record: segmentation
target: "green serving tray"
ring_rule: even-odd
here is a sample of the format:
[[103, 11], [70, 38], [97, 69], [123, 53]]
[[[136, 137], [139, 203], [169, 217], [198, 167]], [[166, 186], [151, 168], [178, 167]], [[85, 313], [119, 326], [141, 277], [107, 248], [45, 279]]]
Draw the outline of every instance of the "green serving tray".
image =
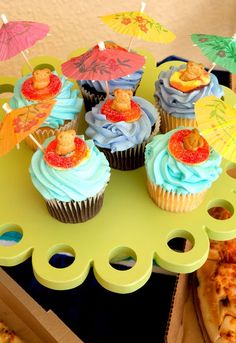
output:
[[[17, 231], [22, 233], [22, 238], [20, 242], [10, 247], [0, 246], [0, 265], [5, 266], [17, 265], [32, 256], [32, 265], [35, 276], [39, 282], [47, 287], [59, 290], [70, 289], [79, 285], [85, 280], [91, 267], [99, 283], [108, 290], [119, 293], [130, 293], [142, 287], [148, 280], [152, 272], [153, 261], [168, 271], [183, 273], [190, 273], [201, 267], [207, 257], [209, 249], [209, 239], [222, 240], [228, 240], [236, 237], [236, 213], [230, 219], [221, 221], [213, 218], [209, 215], [207, 210], [212, 206], [221, 205], [234, 212], [236, 203], [236, 165], [224, 160], [222, 164], [223, 172], [208, 192], [204, 201], [199, 208], [189, 213], [179, 214], [163, 211], [154, 204], [148, 194], [146, 187], [146, 177], [144, 167], [131, 171], [120, 171], [112, 169], [110, 182], [105, 192], [104, 204], [98, 215], [85, 223], [77, 224], [64, 224], [51, 217], [47, 211], [43, 198], [32, 185], [28, 170], [33, 152], [22, 142], [19, 150], [15, 149], [0, 159], [0, 187], [1, 191], [0, 210], [0, 235], [9, 231]], [[154, 85], [160, 71], [180, 62], [167, 62], [156, 69], [154, 57], [146, 51], [140, 50], [146, 57], [146, 69], [137, 95], [142, 96], [153, 103]], [[71, 265], [65, 268], [55, 268], [48, 262], [55, 253], [65, 252], [73, 255], [75, 259]], [[189, 240], [192, 244], [191, 250], [184, 252], [179, 252], [170, 248], [168, 244], [172, 239], [179, 237]], [[33, 65], [46, 63], [54, 66], [56, 70], [60, 71], [60, 63], [57, 59], [49, 57], [31, 60]], [[133, 264], [128, 270], [117, 270], [112, 262], [117, 262], [127, 258], [132, 258]], [[226, 101], [232, 104], [236, 103], [235, 94], [229, 89], [224, 87]], [[1, 86], [9, 85], [10, 81], [15, 82], [15, 78], [5, 77], [0, 78]], [[78, 132], [83, 133], [86, 125], [82, 115]], [[24, 65], [22, 74], [26, 74], [30, 71]], [[71, 55], [79, 54], [81, 50], [78, 50]], [[1, 103], [8, 99], [2, 96]]]

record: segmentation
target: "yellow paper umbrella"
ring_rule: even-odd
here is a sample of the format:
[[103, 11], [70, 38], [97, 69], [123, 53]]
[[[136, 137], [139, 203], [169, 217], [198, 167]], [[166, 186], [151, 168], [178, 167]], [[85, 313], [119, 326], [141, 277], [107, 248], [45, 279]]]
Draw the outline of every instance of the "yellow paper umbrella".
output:
[[143, 1], [142, 3], [140, 11], [134, 12], [123, 12], [109, 15], [101, 16], [101, 20], [116, 32], [132, 36], [132, 38], [129, 44], [128, 50], [130, 50], [132, 42], [135, 37], [147, 41], [165, 43], [167, 44], [171, 42], [176, 38], [175, 34], [170, 31], [143, 12], [146, 4]]
[[198, 100], [195, 104], [195, 110], [198, 127], [202, 134], [206, 139], [211, 146], [221, 155], [226, 159], [236, 163], [236, 108], [235, 108], [214, 96], [208, 96]]

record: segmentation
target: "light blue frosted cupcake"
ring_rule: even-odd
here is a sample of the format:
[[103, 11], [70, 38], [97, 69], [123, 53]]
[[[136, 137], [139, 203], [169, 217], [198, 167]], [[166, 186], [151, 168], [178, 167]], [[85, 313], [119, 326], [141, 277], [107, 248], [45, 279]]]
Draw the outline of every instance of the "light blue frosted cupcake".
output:
[[[103, 204], [104, 193], [110, 178], [110, 169], [109, 164], [103, 153], [98, 150], [91, 139], [84, 141], [83, 136], [75, 136], [76, 148], [80, 149], [81, 140], [86, 150], [85, 157], [79, 163], [74, 166], [62, 168], [59, 164], [52, 166], [49, 162], [48, 157], [54, 153], [56, 157], [55, 160], [57, 164], [59, 160], [64, 164], [66, 160], [75, 158], [71, 154], [59, 156], [53, 145], [57, 148], [58, 142], [58, 138], [52, 137], [48, 138], [43, 145], [46, 149], [45, 155], [41, 150], [37, 150], [33, 155], [29, 171], [33, 184], [45, 200], [49, 213], [58, 220], [65, 223], [80, 223], [92, 218], [99, 212]], [[65, 133], [71, 132], [74, 130], [70, 130]], [[50, 149], [49, 156], [47, 149]]]
[[[147, 187], [151, 198], [158, 207], [171, 212], [185, 212], [190, 211], [198, 207], [203, 200], [207, 191], [212, 185], [212, 184], [219, 176], [222, 171], [220, 167], [221, 161], [221, 157], [218, 153], [208, 146], [207, 142], [204, 139], [204, 149], [202, 143], [197, 146], [187, 146], [185, 140], [179, 137], [185, 137], [190, 135], [192, 128], [180, 128], [170, 131], [165, 134], [160, 134], [154, 137], [151, 142], [146, 145], [145, 154], [145, 166], [147, 177]], [[172, 150], [178, 148], [177, 151], [181, 151], [181, 155], [178, 159]]]
[[[40, 128], [33, 133], [34, 136], [40, 144], [43, 144], [46, 138], [50, 137], [56, 134], [59, 130], [77, 129], [79, 114], [81, 110], [83, 102], [83, 99], [79, 97], [79, 92], [77, 89], [73, 89], [73, 83], [69, 81], [66, 77], [60, 75], [61, 87], [59, 93], [54, 97], [57, 101], [54, 107], [46, 121], [42, 124]], [[26, 80], [32, 77], [32, 74], [26, 76], [19, 79], [16, 84], [14, 88], [14, 92], [13, 96], [10, 100], [10, 106], [14, 109], [19, 108], [33, 104], [37, 102], [26, 99], [22, 93], [22, 86]], [[26, 138], [26, 142], [34, 151], [37, 147], [30, 138]], [[57, 76], [56, 72], [52, 72], [52, 74]]]

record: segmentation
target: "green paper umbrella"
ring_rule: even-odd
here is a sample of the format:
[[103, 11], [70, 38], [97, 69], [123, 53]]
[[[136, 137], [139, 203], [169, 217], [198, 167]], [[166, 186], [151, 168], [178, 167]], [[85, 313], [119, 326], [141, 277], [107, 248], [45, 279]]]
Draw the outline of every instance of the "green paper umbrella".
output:
[[236, 33], [231, 37], [218, 36], [214, 35], [198, 34], [191, 34], [191, 38], [194, 44], [195, 44], [202, 50], [203, 54], [207, 57], [213, 62], [213, 67], [209, 70], [211, 71], [214, 67], [217, 64], [223, 67], [232, 73], [236, 73]]

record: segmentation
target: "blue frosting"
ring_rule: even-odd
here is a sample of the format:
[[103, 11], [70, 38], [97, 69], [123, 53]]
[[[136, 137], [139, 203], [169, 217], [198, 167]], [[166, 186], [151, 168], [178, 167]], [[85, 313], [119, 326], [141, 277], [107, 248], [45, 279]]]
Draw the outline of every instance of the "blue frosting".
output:
[[161, 72], [158, 79], [155, 83], [155, 90], [154, 97], [160, 105], [167, 113], [179, 118], [183, 118], [194, 119], [195, 117], [194, 107], [194, 103], [201, 98], [206, 97], [204, 96], [214, 95], [220, 99], [223, 95], [223, 88], [219, 85], [217, 77], [213, 74], [209, 74], [211, 79], [209, 85], [203, 87], [203, 88], [195, 90], [189, 93], [185, 93], [174, 88], [169, 84], [170, 76], [176, 71], [186, 68], [185, 64], [178, 67], [171, 67], [169, 70]]
[[168, 152], [168, 142], [172, 134], [179, 129], [173, 130], [163, 135], [154, 136], [151, 142], [146, 145], [145, 152], [145, 166], [148, 176], [152, 183], [161, 187], [168, 191], [174, 192], [178, 194], [192, 194], [200, 192], [207, 189], [211, 186], [212, 182], [216, 180], [221, 172], [220, 164], [222, 159], [220, 155], [211, 148], [210, 156], [207, 161], [197, 165], [191, 166], [178, 161]]
[[[140, 69], [135, 72], [129, 75], [119, 78], [111, 80], [108, 81], [109, 91], [111, 95], [115, 89], [117, 88], [130, 89], [135, 90], [142, 77], [143, 73], [143, 69]], [[80, 80], [82, 81], [77, 81], [78, 85], [81, 86], [87, 85], [98, 92], [106, 93], [106, 86], [104, 81], [103, 81], [102, 81]]]
[[[81, 110], [83, 102], [82, 98], [78, 98], [79, 91], [75, 89], [72, 89], [73, 83], [68, 80], [63, 76], [60, 76], [62, 86], [60, 91], [55, 98], [57, 101], [49, 116], [46, 120], [42, 125], [42, 127], [45, 126], [55, 129], [59, 128], [59, 126], [64, 125], [65, 120], [75, 120], [77, 115]], [[14, 88], [14, 94], [9, 103], [11, 107], [15, 109], [30, 105], [37, 102], [27, 100], [22, 94], [21, 90], [23, 82], [33, 75], [28, 75], [18, 80]]]
[[157, 109], [148, 101], [142, 98], [136, 96], [131, 99], [140, 105], [141, 111], [141, 117], [137, 121], [129, 122], [122, 121], [118, 122], [111, 122], [105, 118], [107, 117], [101, 113], [101, 109], [105, 101], [100, 102], [99, 104], [92, 108], [93, 109], [85, 114], [85, 119], [89, 126], [88, 127], [85, 133], [94, 140], [95, 144], [100, 147], [109, 149], [113, 152], [118, 151], [123, 151], [142, 143], [150, 137], [152, 126], [156, 123], [158, 114], [157, 113]]
[[[69, 169], [61, 170], [49, 166], [44, 160], [42, 151], [38, 149], [32, 157], [31, 164], [29, 169], [32, 181], [35, 187], [42, 195], [47, 200], [51, 200], [56, 199], [60, 201], [68, 202], [72, 200], [77, 201], [81, 201], [94, 196], [105, 188], [110, 178], [110, 169], [109, 164], [105, 157], [105, 155], [96, 148], [92, 140], [87, 140], [86, 143], [90, 150], [89, 156], [77, 166]], [[49, 142], [56, 137], [51, 137], [45, 141], [44, 146], [47, 146]]]

